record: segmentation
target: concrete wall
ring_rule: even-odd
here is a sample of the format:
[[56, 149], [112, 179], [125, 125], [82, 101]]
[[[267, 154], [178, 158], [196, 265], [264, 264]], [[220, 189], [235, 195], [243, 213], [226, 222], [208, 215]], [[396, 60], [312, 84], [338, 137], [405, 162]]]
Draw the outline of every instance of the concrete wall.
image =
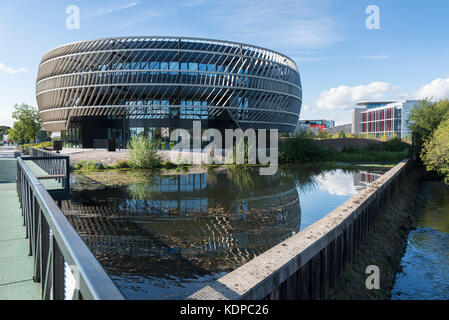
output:
[[352, 122], [351, 133], [354, 134], [358, 134], [362, 133], [362, 111], [367, 110], [364, 108], [354, 108], [352, 112]]
[[398, 189], [401, 180], [407, 172], [410, 161], [406, 160], [401, 162], [368, 187], [315, 223], [250, 261], [244, 265], [219, 279], [212, 286], [207, 286], [191, 295], [190, 299], [322, 299], [327, 298], [331, 289], [347, 264], [351, 262], [356, 253], [390, 198]]

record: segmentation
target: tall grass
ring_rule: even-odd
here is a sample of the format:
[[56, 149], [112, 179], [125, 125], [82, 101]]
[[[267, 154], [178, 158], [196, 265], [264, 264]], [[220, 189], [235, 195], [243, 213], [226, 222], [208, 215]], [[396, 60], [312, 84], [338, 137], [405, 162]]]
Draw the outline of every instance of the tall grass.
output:
[[339, 151], [331, 149], [326, 149], [318, 145], [318, 143], [312, 139], [303, 136], [299, 136], [294, 138], [281, 141], [279, 148], [279, 163], [286, 163], [325, 162], [392, 162], [399, 161], [410, 156], [410, 145], [397, 138], [393, 138], [382, 144], [371, 144], [366, 147], [346, 147]]
[[103, 164], [95, 161], [96, 160], [81, 160], [77, 162], [74, 167], [75, 170], [88, 171], [93, 171], [100, 170], [105, 168]]
[[140, 169], [149, 169], [158, 168], [162, 166], [162, 161], [158, 153], [160, 142], [158, 139], [152, 139], [146, 136], [141, 136], [137, 137], [132, 137], [128, 144], [129, 151], [130, 150], [128, 163], [131, 168]]
[[331, 150], [328, 150], [325, 157], [326, 161], [333, 162], [386, 162], [401, 161], [409, 156], [409, 150], [397, 151], [372, 151], [364, 149], [359, 149], [352, 152], [339, 152]]
[[282, 140], [279, 146], [279, 162], [282, 163], [305, 162], [317, 161], [321, 161], [325, 160], [325, 152], [315, 141], [308, 137], [301, 135], [290, 139]]

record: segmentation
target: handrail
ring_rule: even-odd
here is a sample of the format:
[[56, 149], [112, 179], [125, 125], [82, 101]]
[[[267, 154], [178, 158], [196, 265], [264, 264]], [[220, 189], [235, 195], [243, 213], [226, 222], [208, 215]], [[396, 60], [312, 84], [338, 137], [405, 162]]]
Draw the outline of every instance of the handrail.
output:
[[[30, 241], [30, 254], [34, 259], [34, 281], [42, 283], [42, 299], [62, 299], [67, 298], [69, 287], [75, 281], [72, 299], [123, 300], [123, 296], [101, 265], [72, 226], [45, 188], [33, 174], [23, 159], [19, 157], [17, 161], [17, 188], [27, 233], [27, 237]], [[73, 279], [71, 284], [69, 279]], [[69, 267], [72, 272], [68, 271]]]
[[61, 155], [46, 150], [34, 147], [29, 147], [29, 155], [33, 157], [57, 157]]
[[[70, 191], [70, 163], [69, 156], [62, 156], [58, 154], [51, 152], [32, 147], [30, 147], [29, 151], [30, 157], [22, 157], [23, 160], [31, 160], [39, 167], [49, 176], [53, 176], [55, 180], [61, 184], [61, 188], [49, 190], [48, 191], [53, 198], [58, 198], [63, 197], [68, 195]], [[43, 177], [39, 177], [38, 180], [42, 178]]]

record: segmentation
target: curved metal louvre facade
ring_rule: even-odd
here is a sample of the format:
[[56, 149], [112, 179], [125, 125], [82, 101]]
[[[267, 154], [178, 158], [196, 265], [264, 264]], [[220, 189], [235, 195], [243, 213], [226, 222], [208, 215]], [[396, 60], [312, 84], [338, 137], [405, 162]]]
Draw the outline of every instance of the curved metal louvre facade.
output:
[[44, 56], [39, 68], [36, 89], [38, 105], [43, 123], [47, 131], [65, 131], [74, 117], [126, 115], [127, 119], [168, 119], [172, 118], [196, 120], [227, 119], [240, 128], [276, 128], [282, 132], [290, 132], [295, 130], [301, 108], [302, 94], [300, 78], [296, 64], [289, 58], [279, 53], [262, 48], [239, 43], [205, 39], [170, 37], [129, 37], [92, 40], [65, 45], [52, 50]]

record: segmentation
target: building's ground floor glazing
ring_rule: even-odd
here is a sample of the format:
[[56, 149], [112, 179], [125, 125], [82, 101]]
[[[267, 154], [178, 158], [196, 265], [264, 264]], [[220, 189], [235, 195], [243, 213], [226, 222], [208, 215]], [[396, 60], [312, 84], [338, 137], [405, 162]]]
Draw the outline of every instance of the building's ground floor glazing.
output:
[[132, 116], [106, 116], [84, 117], [76, 119], [72, 119], [70, 126], [66, 131], [61, 132], [61, 136], [64, 142], [65, 147], [91, 148], [102, 147], [106, 145], [109, 139], [115, 139], [117, 147], [122, 148], [126, 148], [131, 137], [144, 135], [154, 139], [159, 139], [168, 143], [170, 139], [170, 133], [177, 128], [187, 129], [192, 135], [193, 125], [193, 121], [199, 121], [203, 131], [209, 128], [217, 129], [224, 134], [225, 129], [236, 129], [237, 127], [231, 119], [201, 119], [201, 117], [186, 119], [183, 117], [160, 119], [154, 119], [138, 118]]

